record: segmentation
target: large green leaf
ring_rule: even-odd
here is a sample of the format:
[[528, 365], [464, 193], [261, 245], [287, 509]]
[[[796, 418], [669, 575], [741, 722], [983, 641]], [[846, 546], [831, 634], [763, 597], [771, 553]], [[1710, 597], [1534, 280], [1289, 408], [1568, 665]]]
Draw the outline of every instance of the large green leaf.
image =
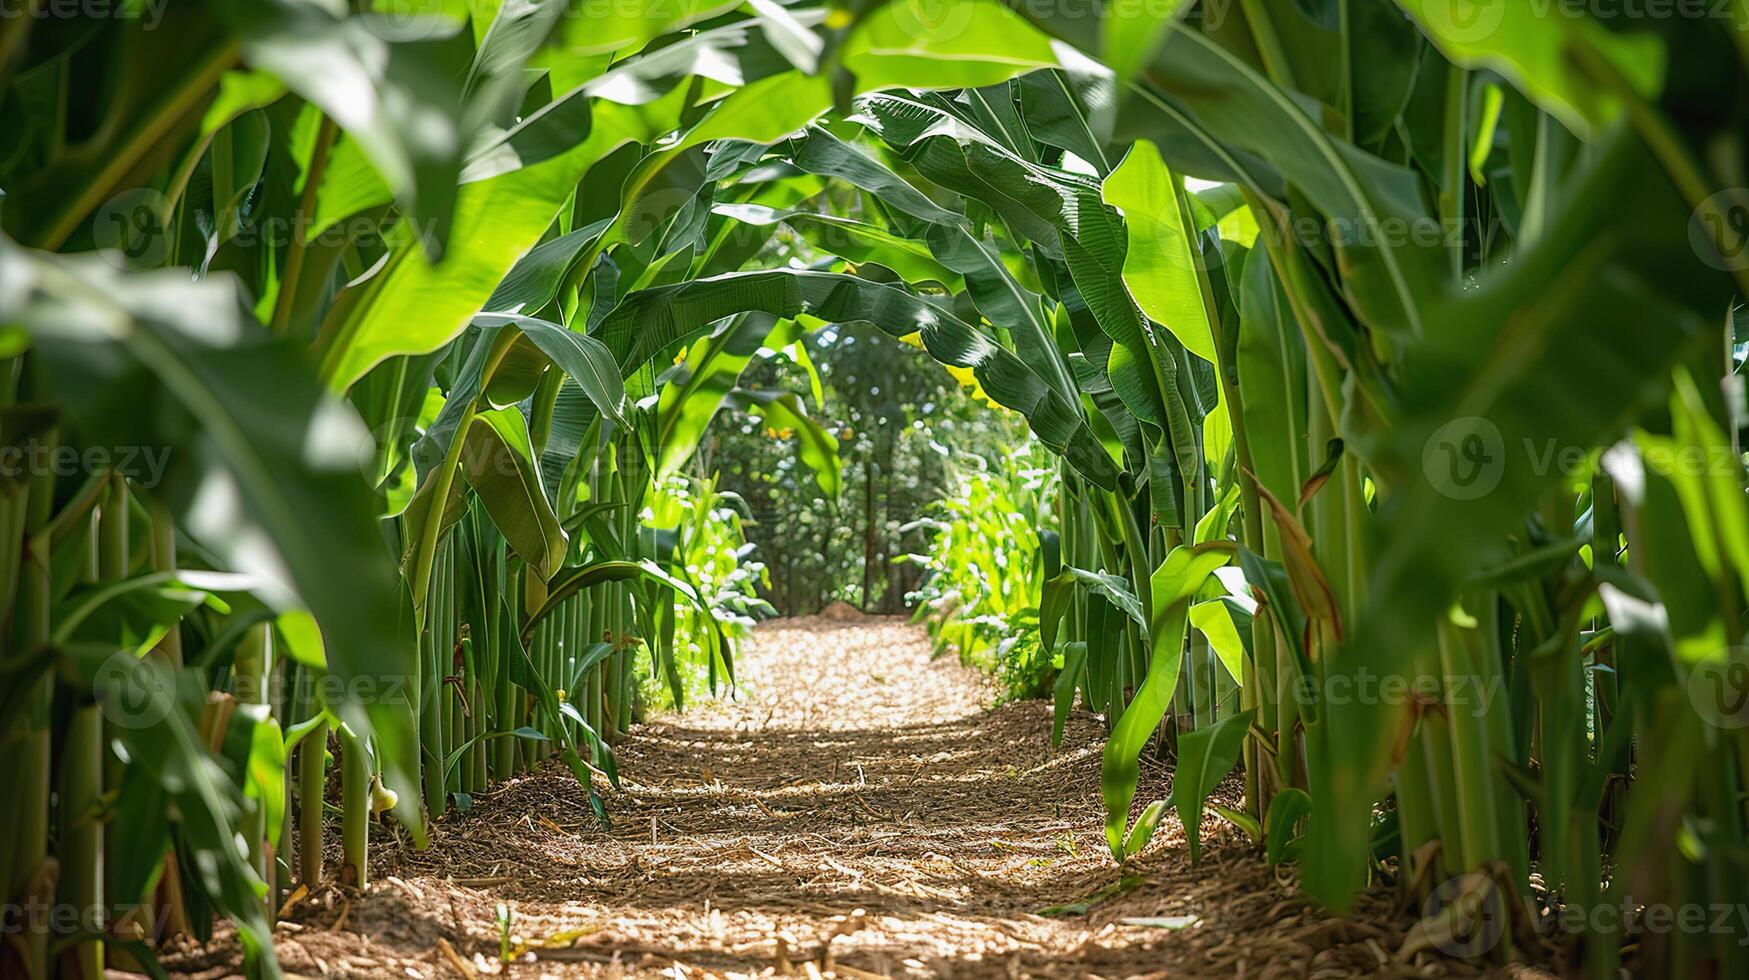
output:
[[859, 23], [840, 51], [844, 67], [857, 78], [858, 91], [867, 92], [902, 86], [917, 88], [974, 88], [1003, 82], [1030, 69], [1057, 65], [1058, 59], [1049, 40], [1016, 14], [993, 0], [962, 0], [946, 6], [926, 0], [896, 0], [878, 5]]
[[1178, 177], [1167, 168], [1153, 143], [1138, 141], [1114, 172], [1106, 177], [1101, 189], [1105, 202], [1122, 210], [1130, 239], [1121, 274], [1137, 304], [1152, 320], [1165, 326], [1189, 351], [1213, 364], [1217, 359], [1192, 245], [1194, 230], [1185, 226], [1179, 203]]
[[1248, 728], [1255, 713], [1249, 710], [1225, 717], [1210, 725], [1180, 734], [1178, 759], [1173, 782], [1173, 796], [1178, 813], [1185, 828], [1192, 863], [1199, 861], [1201, 848], [1200, 834], [1204, 803], [1238, 760]]
[[[1261, 486], [1282, 501], [1296, 500], [1312, 469], [1307, 441], [1307, 378], [1305, 342], [1272, 263], [1261, 255], [1254, 255], [1239, 274], [1240, 314], [1236, 352], [1238, 386], [1242, 396], [1242, 424], [1250, 442], [1255, 476]], [[1249, 542], [1254, 549], [1260, 549], [1263, 542]]]
[[1076, 589], [1080, 588], [1105, 599], [1131, 619], [1144, 631], [1149, 627], [1148, 619], [1130, 583], [1124, 576], [1104, 573], [1069, 566], [1044, 582], [1040, 603], [1039, 622], [1041, 638], [1048, 648], [1053, 647], [1057, 627]]
[[[679, 124], [679, 105], [663, 103], [648, 115], [635, 107], [651, 106], [694, 71], [741, 87], [716, 103], [703, 118], [642, 162], [622, 189], [622, 201], [654, 200], [659, 208], [677, 209], [682, 201], [655, 192], [665, 169], [693, 148], [721, 139], [773, 140], [802, 126], [834, 103], [827, 80], [794, 74], [753, 75], [781, 68], [765, 44], [750, 44], [746, 27], [732, 25], [712, 34], [714, 44], [660, 49], [603, 73], [528, 116], [510, 130], [472, 151], [457, 194], [453, 235], [457, 254], [435, 267], [413, 252], [430, 231], [415, 220], [397, 226], [388, 267], [357, 288], [365, 291], [353, 309], [323, 333], [323, 375], [342, 391], [387, 356], [431, 351], [458, 335], [515, 262], [537, 243], [589, 166], [627, 142], [650, 142]], [[899, 83], [964, 84], [965, 69], [1006, 78], [1036, 63], [1050, 63], [1049, 45], [999, 5], [980, 1], [970, 31], [926, 30], [899, 46], [859, 38], [879, 34], [895, 13], [879, 12], [846, 44], [843, 57], [868, 87]], [[1037, 48], [1030, 55], [940, 60], [933, 80], [906, 77], [906, 72], [937, 43], [954, 52], [969, 44], [998, 45], [1003, 37], [989, 22], [1027, 30]], [[644, 223], [621, 220], [595, 248], [637, 232]]]
[[[925, 192], [870, 155], [821, 128], [809, 128], [804, 138], [785, 147], [788, 161], [807, 172], [842, 180], [875, 196], [890, 213], [895, 231], [907, 237], [923, 240], [940, 263], [964, 277], [968, 293], [983, 316], [1012, 334], [1018, 356], [1066, 399], [1077, 398], [1073, 376], [1043, 314], [1038, 296], [1022, 287], [995, 249], [974, 235], [965, 216], [936, 204]], [[878, 101], [874, 105], [914, 107], [918, 104]], [[884, 133], [877, 116], [867, 119], [878, 133]]]
[[[1015, 80], [1021, 118], [1033, 141], [1060, 148], [1075, 154], [1094, 168], [1103, 178], [1113, 168], [1105, 145], [1109, 132], [1109, 112], [1114, 84], [1109, 72], [1102, 65], [1083, 59], [1070, 59], [1064, 50], [1065, 64], [1063, 69], [1031, 72]], [[1093, 117], [1095, 111], [1101, 115], [1097, 122]]]
[[1367, 324], [1384, 331], [1416, 334], [1423, 328], [1422, 304], [1441, 289], [1447, 277], [1442, 250], [1449, 234], [1428, 211], [1415, 173], [1334, 138], [1293, 94], [1278, 87], [1256, 69], [1200, 31], [1180, 27], [1173, 30], [1144, 73], [1141, 91], [1120, 104], [1119, 135], [1151, 139], [1163, 148], [1185, 146], [1180, 136], [1188, 123], [1220, 145], [1212, 149], [1229, 164], [1224, 172], [1197, 174], [1211, 178], [1250, 181], [1259, 194], [1281, 193], [1244, 161], [1262, 160], [1301, 191], [1322, 218], [1297, 221], [1286, 230], [1309, 239], [1301, 244], [1334, 249], [1343, 295]]
[[244, 56], [252, 66], [277, 76], [291, 89], [319, 107], [354, 139], [420, 229], [419, 242], [431, 258], [443, 256], [456, 196], [456, 181], [467, 134], [458, 131], [464, 72], [473, 51], [459, 24], [432, 17], [402, 29], [375, 15], [339, 16], [327, 5], [296, 0], [239, 0], [219, 6], [241, 36]]
[[[82, 437], [95, 445], [164, 447], [170, 460], [156, 491], [177, 513], [177, 526], [234, 568], [258, 579], [261, 596], [279, 609], [308, 608], [327, 630], [329, 670], [346, 681], [366, 677], [378, 688], [415, 672], [415, 648], [393, 566], [375, 528], [375, 501], [362, 473], [369, 442], [358, 417], [315, 385], [302, 350], [289, 340], [271, 337], [239, 307], [235, 286], [220, 276], [196, 284], [179, 272], [124, 275], [99, 258], [52, 258], [0, 240], [0, 258], [11, 274], [0, 294], [0, 324], [24, 327], [31, 336], [52, 389], [67, 406]], [[414, 781], [417, 765], [411, 706], [405, 699], [379, 698], [366, 705], [349, 701], [334, 707], [357, 731], [373, 733], [382, 747], [386, 777], [409, 806], [399, 811], [411, 828], [423, 833]]]
[[1139, 777], [1139, 761], [1142, 750], [1165, 714], [1178, 684], [1190, 604], [1214, 570], [1226, 564], [1232, 555], [1230, 547], [1208, 545], [1174, 548], [1151, 577], [1152, 607], [1149, 611], [1150, 658], [1146, 678], [1113, 727], [1104, 750], [1101, 783], [1106, 815], [1106, 837], [1114, 858], [1122, 861], [1130, 812]]
[[1397, 0], [1448, 58], [1463, 67], [1495, 69], [1508, 77], [1533, 101], [1577, 131], [1588, 132], [1608, 124], [1622, 113], [1621, 97], [1586, 68], [1594, 59], [1612, 65], [1640, 96], [1653, 96], [1662, 84], [1666, 60], [1665, 44], [1652, 32], [1615, 31], [1584, 10], [1547, 16], [1534, 5], [1490, 0]]
[[1176, 19], [1182, 17], [1192, 4], [1183, 0], [1164, 0], [1164, 2], [1143, 4], [1112, 3], [1107, 6], [1102, 17], [1102, 60], [1113, 69], [1120, 84], [1130, 82], [1149, 60]]
[[903, 289], [839, 274], [786, 270], [731, 274], [633, 293], [602, 321], [595, 333], [617, 355], [624, 373], [644, 370], [716, 321], [740, 312], [761, 311], [786, 319], [807, 316], [829, 323], [866, 322], [897, 338], [919, 333], [925, 349], [941, 363], [971, 369], [991, 398], [1024, 414], [1039, 438], [1099, 486], [1115, 486], [1116, 470], [1075, 406], [1060, 396], [1011, 352], [946, 311]]
[[1233, 679], [1242, 683], [1246, 674], [1245, 662], [1249, 659], [1252, 613], [1231, 596], [1197, 603], [1190, 608], [1190, 624], [1203, 633], [1222, 665]]
[[719, 332], [695, 342], [686, 354], [684, 376], [671, 379], [661, 390], [657, 410], [657, 472], [660, 477], [676, 472], [695, 451], [706, 429], [760, 348], [772, 345], [783, 347], [797, 332], [793, 321], [779, 321], [766, 314], [750, 314], [732, 318]]
[[547, 494], [542, 487], [529, 442], [526, 420], [518, 409], [513, 407], [478, 412], [468, 430], [460, 459], [462, 472], [513, 551], [544, 579], [552, 576], [564, 560], [567, 544]]
[[[787, 66], [753, 38], [745, 26], [731, 25], [625, 62], [591, 78], [473, 148], [462, 171], [456, 203], [453, 254], [439, 267], [414, 254], [421, 229], [415, 221], [397, 228], [387, 267], [359, 287], [365, 294], [323, 337], [324, 376], [343, 389], [387, 356], [435, 350], [462, 332], [472, 315], [495, 297], [515, 306], [515, 296], [498, 294], [512, 268], [528, 256], [528, 280], [558, 285], [548, 267], [590, 260], [564, 253], [576, 240], [542, 253], [533, 250], [590, 168], [627, 143], [651, 142], [679, 124], [680, 103], [668, 96], [694, 73], [736, 85]], [[603, 224], [583, 244], [599, 250]], [[535, 313], [537, 308], [524, 305], [504, 312]]]
[[878, 226], [821, 212], [796, 209], [776, 209], [754, 204], [725, 203], [716, 205], [712, 211], [746, 224], [766, 227], [781, 222], [789, 225], [805, 236], [809, 244], [860, 264], [874, 262], [891, 269], [910, 283], [939, 282], [950, 287], [960, 281], [960, 276], [932, 256], [925, 245], [897, 236]]
[[736, 389], [726, 397], [724, 404], [747, 411], [758, 412], [764, 416], [768, 424], [780, 429], [793, 429], [798, 439], [798, 457], [813, 470], [817, 483], [829, 499], [836, 499], [841, 491], [842, 481], [837, 440], [820, 423], [809, 417], [798, 395], [788, 392]]
[[787, 8], [772, 0], [748, 0], [748, 6], [761, 25], [769, 41], [784, 54], [787, 59], [805, 74], [816, 74], [824, 43], [823, 39], [802, 22]]
[[343, 319], [323, 329], [323, 374], [337, 390], [347, 389], [379, 362], [397, 354], [421, 354], [438, 348], [458, 335], [491, 297], [517, 261], [536, 245], [588, 167], [627, 138], [590, 116], [586, 102], [576, 125], [589, 134], [569, 149], [536, 163], [464, 185], [457, 190], [451, 250], [441, 265], [432, 265], [418, 252], [423, 230], [416, 222], [403, 222], [392, 236], [388, 265], [370, 280], [351, 288], [363, 291], [355, 307], [336, 307]]
[[230, 612], [229, 607], [212, 595], [212, 591], [247, 591], [256, 583], [248, 576], [192, 571], [179, 574], [175, 572], [147, 572], [124, 579], [98, 582], [76, 589], [51, 609], [52, 641], [58, 645], [111, 642], [139, 657], [148, 651], [190, 610], [207, 603], [221, 612]]
[[[1431, 624], [1448, 608], [1464, 580], [1502, 557], [1505, 540], [1541, 496], [1565, 478], [1559, 467], [1537, 464], [1549, 447], [1589, 449], [1612, 441], [1669, 388], [1669, 368], [1711, 337], [1734, 291], [1729, 277], [1696, 261], [1687, 244], [1690, 209], [1656, 167], [1632, 134], [1617, 131], [1583, 175], [1565, 211], [1536, 244], [1477, 289], [1430, 304], [1436, 326], [1402, 352], [1400, 410], [1390, 426], [1368, 436], [1363, 453], [1379, 476], [1381, 498], [1365, 607], [1353, 635], [1323, 667], [1330, 675], [1384, 675], [1415, 659], [1432, 639]], [[1357, 702], [1329, 715], [1328, 732], [1313, 731], [1311, 748], [1345, 764], [1312, 769], [1314, 807], [1306, 864], [1307, 889], [1340, 909], [1364, 883], [1368, 803], [1383, 794], [1397, 732], [1411, 721], [1408, 705]]]
[[537, 315], [556, 298], [582, 256], [592, 247], [606, 229], [610, 219], [602, 219], [538, 245], [520, 259], [497, 285], [483, 306], [483, 311], [510, 314]]
[[703, 601], [689, 585], [669, 574], [653, 562], [616, 559], [609, 559], [585, 565], [569, 567], [551, 581], [547, 601], [524, 621], [522, 631], [525, 636], [532, 634], [533, 628], [559, 608], [565, 600], [581, 591], [609, 582], [643, 580], [666, 587], [703, 609]]
[[570, 9], [552, 43], [560, 50], [569, 55], [634, 50], [655, 37], [731, 10], [739, 5], [739, 0], [675, 0], [667, 3], [605, 4], [588, 0], [566, 0]]
[[567, 329], [557, 324], [531, 317], [506, 314], [484, 313], [475, 318], [475, 322], [487, 327], [503, 324], [512, 325], [524, 334], [588, 396], [602, 414], [624, 427], [631, 427], [626, 414], [624, 383], [612, 354], [600, 341], [584, 333]]
[[[570, 0], [503, 0], [485, 9], [468, 7], [475, 19], [476, 49], [466, 77], [469, 118], [487, 122], [499, 121], [516, 110], [528, 83], [523, 70], [543, 51], [570, 7]], [[490, 21], [482, 34], [476, 20], [488, 10], [492, 10]]]
[[[1112, 385], [1128, 411], [1146, 427], [1150, 458], [1171, 452], [1185, 473], [1196, 468], [1196, 438], [1178, 379], [1178, 355], [1174, 344], [1161, 342], [1138, 309], [1121, 275], [1127, 263], [1128, 237], [1122, 217], [1101, 199], [1099, 183], [1075, 174], [1034, 164], [1006, 148], [1001, 141], [952, 113], [938, 101], [880, 94], [860, 102], [861, 117], [928, 179], [990, 206], [1013, 232], [1047, 254], [1063, 255], [1079, 296], [1113, 346], [1106, 366]], [[1045, 377], [1062, 370], [1063, 358], [1054, 341], [1030, 315], [1008, 315], [992, 310], [992, 319], [1016, 332], [1018, 354]], [[1156, 518], [1171, 527], [1183, 519], [1170, 494], [1157, 492], [1173, 481], [1163, 479], [1155, 486]], [[1006, 290], [988, 290], [996, 298], [1008, 300]], [[1190, 329], [1184, 318], [1174, 314], [1180, 329]]]

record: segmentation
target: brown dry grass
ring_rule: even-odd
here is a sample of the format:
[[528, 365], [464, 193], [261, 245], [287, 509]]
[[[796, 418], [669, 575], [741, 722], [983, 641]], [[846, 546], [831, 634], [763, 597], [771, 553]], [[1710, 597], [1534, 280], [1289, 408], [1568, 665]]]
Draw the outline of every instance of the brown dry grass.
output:
[[[437, 824], [434, 848], [414, 852], [386, 829], [373, 847], [374, 882], [363, 896], [325, 888], [292, 909], [276, 935], [282, 964], [290, 973], [340, 977], [543, 976], [1184, 976], [1321, 977], [1468, 973], [1462, 963], [1392, 963], [1409, 919], [1385, 895], [1365, 895], [1357, 918], [1334, 920], [1299, 900], [1290, 874], [1268, 870], [1246, 838], [1210, 815], [1203, 863], [1192, 869], [1176, 817], [1129, 870], [1145, 880], [1081, 916], [1040, 916], [1040, 910], [1087, 896], [1119, 879], [1103, 843], [1099, 788], [1100, 723], [1084, 714], [1071, 718], [1062, 747], [1051, 748], [1049, 706], [1028, 702], [989, 710], [995, 692], [977, 675], [948, 660], [932, 660], [923, 632], [896, 618], [785, 620], [765, 625], [742, 657], [740, 697], [641, 725], [617, 750], [624, 786], [608, 798], [615, 826], [602, 832], [568, 771], [553, 764], [504, 785]], [[235, 964], [235, 949], [222, 940], [209, 950], [183, 950], [167, 962], [190, 975], [221, 976]], [[514, 963], [498, 963], [498, 903], [513, 911]], [[1170, 780], [1162, 766], [1145, 766], [1140, 801], [1163, 797]]]

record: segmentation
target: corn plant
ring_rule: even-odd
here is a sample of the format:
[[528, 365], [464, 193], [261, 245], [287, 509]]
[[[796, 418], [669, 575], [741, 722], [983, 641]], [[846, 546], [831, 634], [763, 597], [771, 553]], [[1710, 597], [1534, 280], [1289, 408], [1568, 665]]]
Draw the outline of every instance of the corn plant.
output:
[[720, 635], [731, 648], [748, 637], [756, 623], [777, 613], [759, 593], [770, 585], [765, 568], [744, 536], [745, 502], [717, 488], [713, 480], [671, 475], [658, 484], [641, 519], [651, 539], [670, 549], [674, 572], [706, 601], [699, 604], [669, 603], [657, 605], [655, 626], [671, 654], [665, 662], [651, 656], [646, 677], [655, 684], [659, 706], [683, 709], [688, 697], [697, 692], [726, 693], [729, 679], [726, 663], [710, 640]]
[[1045, 577], [1046, 549], [1055, 546], [1057, 535], [1050, 527], [1057, 477], [1049, 452], [1035, 446], [1030, 454], [1021, 454], [992, 466], [976, 455], [961, 465], [956, 488], [927, 515], [905, 528], [928, 531], [928, 553], [908, 556], [927, 571], [920, 589], [908, 597], [934, 637], [937, 653], [951, 648], [963, 662], [995, 672], [1013, 696], [1041, 697], [1051, 680], [1050, 658], [1039, 638], [1039, 615]]
[[[57, 934], [34, 918], [3, 954], [32, 978], [148, 961], [157, 919], [202, 937], [216, 912], [236, 920], [252, 972], [275, 975], [269, 920], [292, 885], [319, 879], [324, 785], [341, 784], [342, 884], [366, 884], [371, 818], [390, 812], [420, 845], [451, 804], [555, 754], [605, 821], [617, 772], [612, 746], [635, 718], [642, 657], [682, 701], [681, 657], [733, 683], [735, 616], [753, 607], [696, 553], [733, 540], [675, 502], [671, 483], [722, 409], [755, 413], [787, 436], [828, 495], [841, 482], [835, 444], [799, 393], [741, 388], [748, 359], [827, 324], [862, 323], [919, 346], [1061, 459], [1039, 535], [1038, 638], [1063, 664], [1054, 697], [1104, 716], [1106, 837], [1118, 862], [1145, 846], [1164, 804], [1133, 818], [1139, 758], [1154, 744], [1178, 766], [1174, 801], [1193, 842], [1211, 786], [1242, 759], [1245, 826], [1333, 909], [1381, 881], [1434, 904], [1420, 943], [1484, 903], [1530, 897], [1533, 868], [1556, 905], [1743, 903], [1743, 751], [1734, 711], [1749, 573], [1741, 448], [1745, 57], [1742, 4], [1697, 17], [1608, 23], [1586, 12], [1442, 0], [1117, 4], [1100, 11], [997, 2], [580, 6], [554, 0], [420, 5], [240, 0], [79, 23], [15, 17], [1, 25], [0, 449], [15, 461], [0, 480], [0, 617], [6, 638], [5, 769], [18, 789], [0, 862], [8, 897], [91, 909], [90, 926]], [[1743, 951], [1728, 935], [1654, 936], [1638, 954], [1663, 973], [1742, 973]], [[1598, 976], [1616, 972], [1622, 935], [1591, 920], [1568, 946]]]

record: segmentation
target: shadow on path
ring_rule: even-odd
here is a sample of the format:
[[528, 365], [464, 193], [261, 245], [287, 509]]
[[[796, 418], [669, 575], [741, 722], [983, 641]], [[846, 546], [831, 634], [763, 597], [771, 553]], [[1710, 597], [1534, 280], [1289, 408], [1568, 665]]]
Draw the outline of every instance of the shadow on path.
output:
[[[601, 831], [570, 772], [552, 763], [479, 797], [470, 813], [445, 817], [430, 850], [417, 852], [386, 836], [373, 850], [375, 882], [362, 898], [327, 890], [293, 912], [278, 934], [282, 964], [293, 973], [334, 976], [463, 976], [464, 970], [441, 949], [445, 941], [475, 975], [564, 976], [1264, 976], [1427, 975], [1388, 961], [1403, 935], [1385, 898], [1367, 898], [1359, 920], [1331, 920], [1295, 898], [1292, 878], [1267, 869], [1247, 839], [1212, 815], [1204, 823], [1204, 861], [1191, 869], [1177, 819], [1166, 820], [1147, 852], [1131, 864], [1132, 888], [1077, 915], [1044, 916], [1040, 911], [1084, 898], [1121, 880], [1106, 850], [1099, 794], [1101, 723], [1081, 713], [1070, 718], [1061, 747], [1050, 746], [1050, 706], [1031, 701], [991, 709], [996, 693], [981, 676], [948, 659], [933, 659], [925, 633], [897, 619], [871, 617], [850, 623], [813, 619], [766, 623], [742, 654], [736, 699], [710, 702], [642, 724], [616, 749], [623, 787], [605, 791], [614, 826]], [[510, 915], [511, 942], [534, 951], [506, 967], [498, 965], [500, 903]], [[1148, 766], [1139, 803], [1164, 796], [1168, 779], [1160, 767]]]

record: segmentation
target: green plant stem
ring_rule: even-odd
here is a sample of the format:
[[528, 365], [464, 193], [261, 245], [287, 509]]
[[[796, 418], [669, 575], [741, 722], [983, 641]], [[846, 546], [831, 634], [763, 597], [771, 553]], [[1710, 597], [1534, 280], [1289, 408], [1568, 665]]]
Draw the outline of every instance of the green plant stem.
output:
[[[9, 900], [30, 900], [45, 906], [54, 901], [54, 871], [48, 856], [51, 786], [53, 782], [50, 716], [53, 698], [53, 679], [46, 675], [34, 682], [35, 691], [25, 701], [27, 712], [18, 741], [13, 810], [17, 817], [11, 849], [11, 872], [1, 883]], [[26, 545], [22, 553], [19, 595], [12, 615], [16, 644], [7, 656], [22, 656], [35, 652], [48, 643], [51, 633], [52, 573], [46, 527], [54, 490], [53, 475], [45, 470], [31, 478], [22, 505], [25, 509]], [[48, 977], [49, 919], [45, 916], [25, 916], [17, 945], [26, 976]], [[53, 433], [43, 436], [42, 443], [51, 447], [57, 440]]]
[[[516, 727], [515, 715], [519, 689], [511, 680], [510, 661], [516, 654], [512, 646], [520, 642], [515, 635], [515, 623], [501, 620], [509, 618], [501, 616], [498, 628], [500, 666], [497, 675], [495, 714], [497, 723], [493, 729], [497, 731], [509, 731]], [[494, 774], [500, 779], [508, 778], [516, 772], [516, 740], [512, 738], [498, 738], [492, 743]], [[522, 592], [528, 570], [524, 567], [506, 577], [506, 587], [513, 604]]]
[[[298, 840], [299, 877], [302, 884], [313, 890], [321, 883], [323, 872], [323, 846], [325, 822], [326, 754], [329, 727], [325, 720], [319, 721], [299, 746], [298, 783], [299, 793]], [[311, 705], [316, 710], [321, 711], [320, 705]]]
[[[271, 623], [263, 623], [248, 629], [238, 647], [232, 664], [238, 702], [249, 705], [264, 705], [268, 703], [267, 686], [270, 675]], [[250, 863], [263, 881], [272, 882], [270, 858], [266, 844], [267, 827], [265, 810], [258, 804], [246, 812], [241, 830], [248, 849]], [[267, 915], [272, 916], [276, 906], [271, 886], [264, 898]]]
[[[106, 877], [104, 829], [100, 811], [105, 776], [104, 719], [96, 704], [78, 704], [85, 692], [78, 692], [64, 737], [59, 776], [60, 830], [56, 844], [61, 866], [60, 894], [63, 902], [80, 913], [80, 921], [106, 922], [104, 887]], [[93, 581], [125, 564], [125, 534], [125, 504], [117, 506], [114, 479], [105, 479], [106, 495], [100, 510], [87, 522], [91, 553], [85, 570]], [[100, 976], [105, 956], [102, 941], [88, 939], [75, 943], [70, 954], [82, 976]]]
[[341, 759], [342, 833], [343, 856], [340, 877], [342, 883], [362, 890], [368, 883], [368, 825], [371, 807], [371, 769], [367, 746], [363, 739], [342, 728], [340, 732]]
[[300, 199], [294, 218], [270, 325], [275, 333], [283, 334], [287, 331], [296, 301], [309, 244], [306, 232], [315, 215], [317, 198], [327, 166], [331, 149], [338, 133], [338, 126], [324, 113], [319, 124], [308, 167], [305, 172]]
[[61, 248], [84, 222], [121, 188], [126, 177], [141, 160], [182, 125], [196, 120], [203, 104], [210, 99], [220, 77], [238, 62], [239, 53], [235, 40], [198, 52], [201, 60], [185, 77], [180, 87], [166, 94], [149, 117], [137, 121], [129, 139], [110, 148], [105, 156], [102, 171], [86, 179], [80, 193], [70, 198], [60, 212], [42, 225], [41, 232], [29, 244], [49, 250]]
[[443, 767], [447, 756], [445, 699], [447, 691], [444, 681], [452, 654], [454, 639], [454, 544], [453, 539], [444, 541], [437, 558], [437, 567], [431, 586], [433, 592], [424, 635], [424, 652], [421, 669], [421, 702], [419, 718], [422, 745], [424, 802], [428, 813], [435, 815], [445, 812], [446, 804]]
[[[442, 510], [453, 488], [468, 430], [477, 412], [477, 400], [467, 406], [458, 422], [448, 450], [436, 473], [432, 511], [425, 523], [418, 529], [420, 540], [413, 564], [411, 587], [418, 624], [423, 627], [424, 608], [428, 597], [433, 567], [442, 526]], [[481, 390], [485, 390], [496, 370], [518, 335], [514, 330], [500, 329], [489, 352], [482, 377]]]
[[1444, 138], [1444, 171], [1438, 196], [1439, 211], [1448, 259], [1448, 272], [1454, 282], [1462, 279], [1464, 262], [1464, 237], [1462, 233], [1468, 176], [1466, 172], [1467, 148], [1469, 73], [1453, 65], [1447, 69]]
[[1291, 91], [1295, 89], [1293, 73], [1281, 42], [1261, 0], [1240, 0], [1242, 9], [1266, 71], [1271, 81], [1285, 90]]
[[[1447, 721], [1451, 737], [1448, 769], [1455, 781], [1456, 825], [1444, 827], [1447, 852], [1461, 856], [1452, 863], [1452, 870], [1460, 873], [1474, 870], [1483, 862], [1503, 855], [1496, 819], [1494, 769], [1478, 704], [1447, 704]], [[1457, 626], [1443, 616], [1437, 626], [1440, 675], [1448, 679], [1478, 680], [1465, 647], [1471, 629]]]

